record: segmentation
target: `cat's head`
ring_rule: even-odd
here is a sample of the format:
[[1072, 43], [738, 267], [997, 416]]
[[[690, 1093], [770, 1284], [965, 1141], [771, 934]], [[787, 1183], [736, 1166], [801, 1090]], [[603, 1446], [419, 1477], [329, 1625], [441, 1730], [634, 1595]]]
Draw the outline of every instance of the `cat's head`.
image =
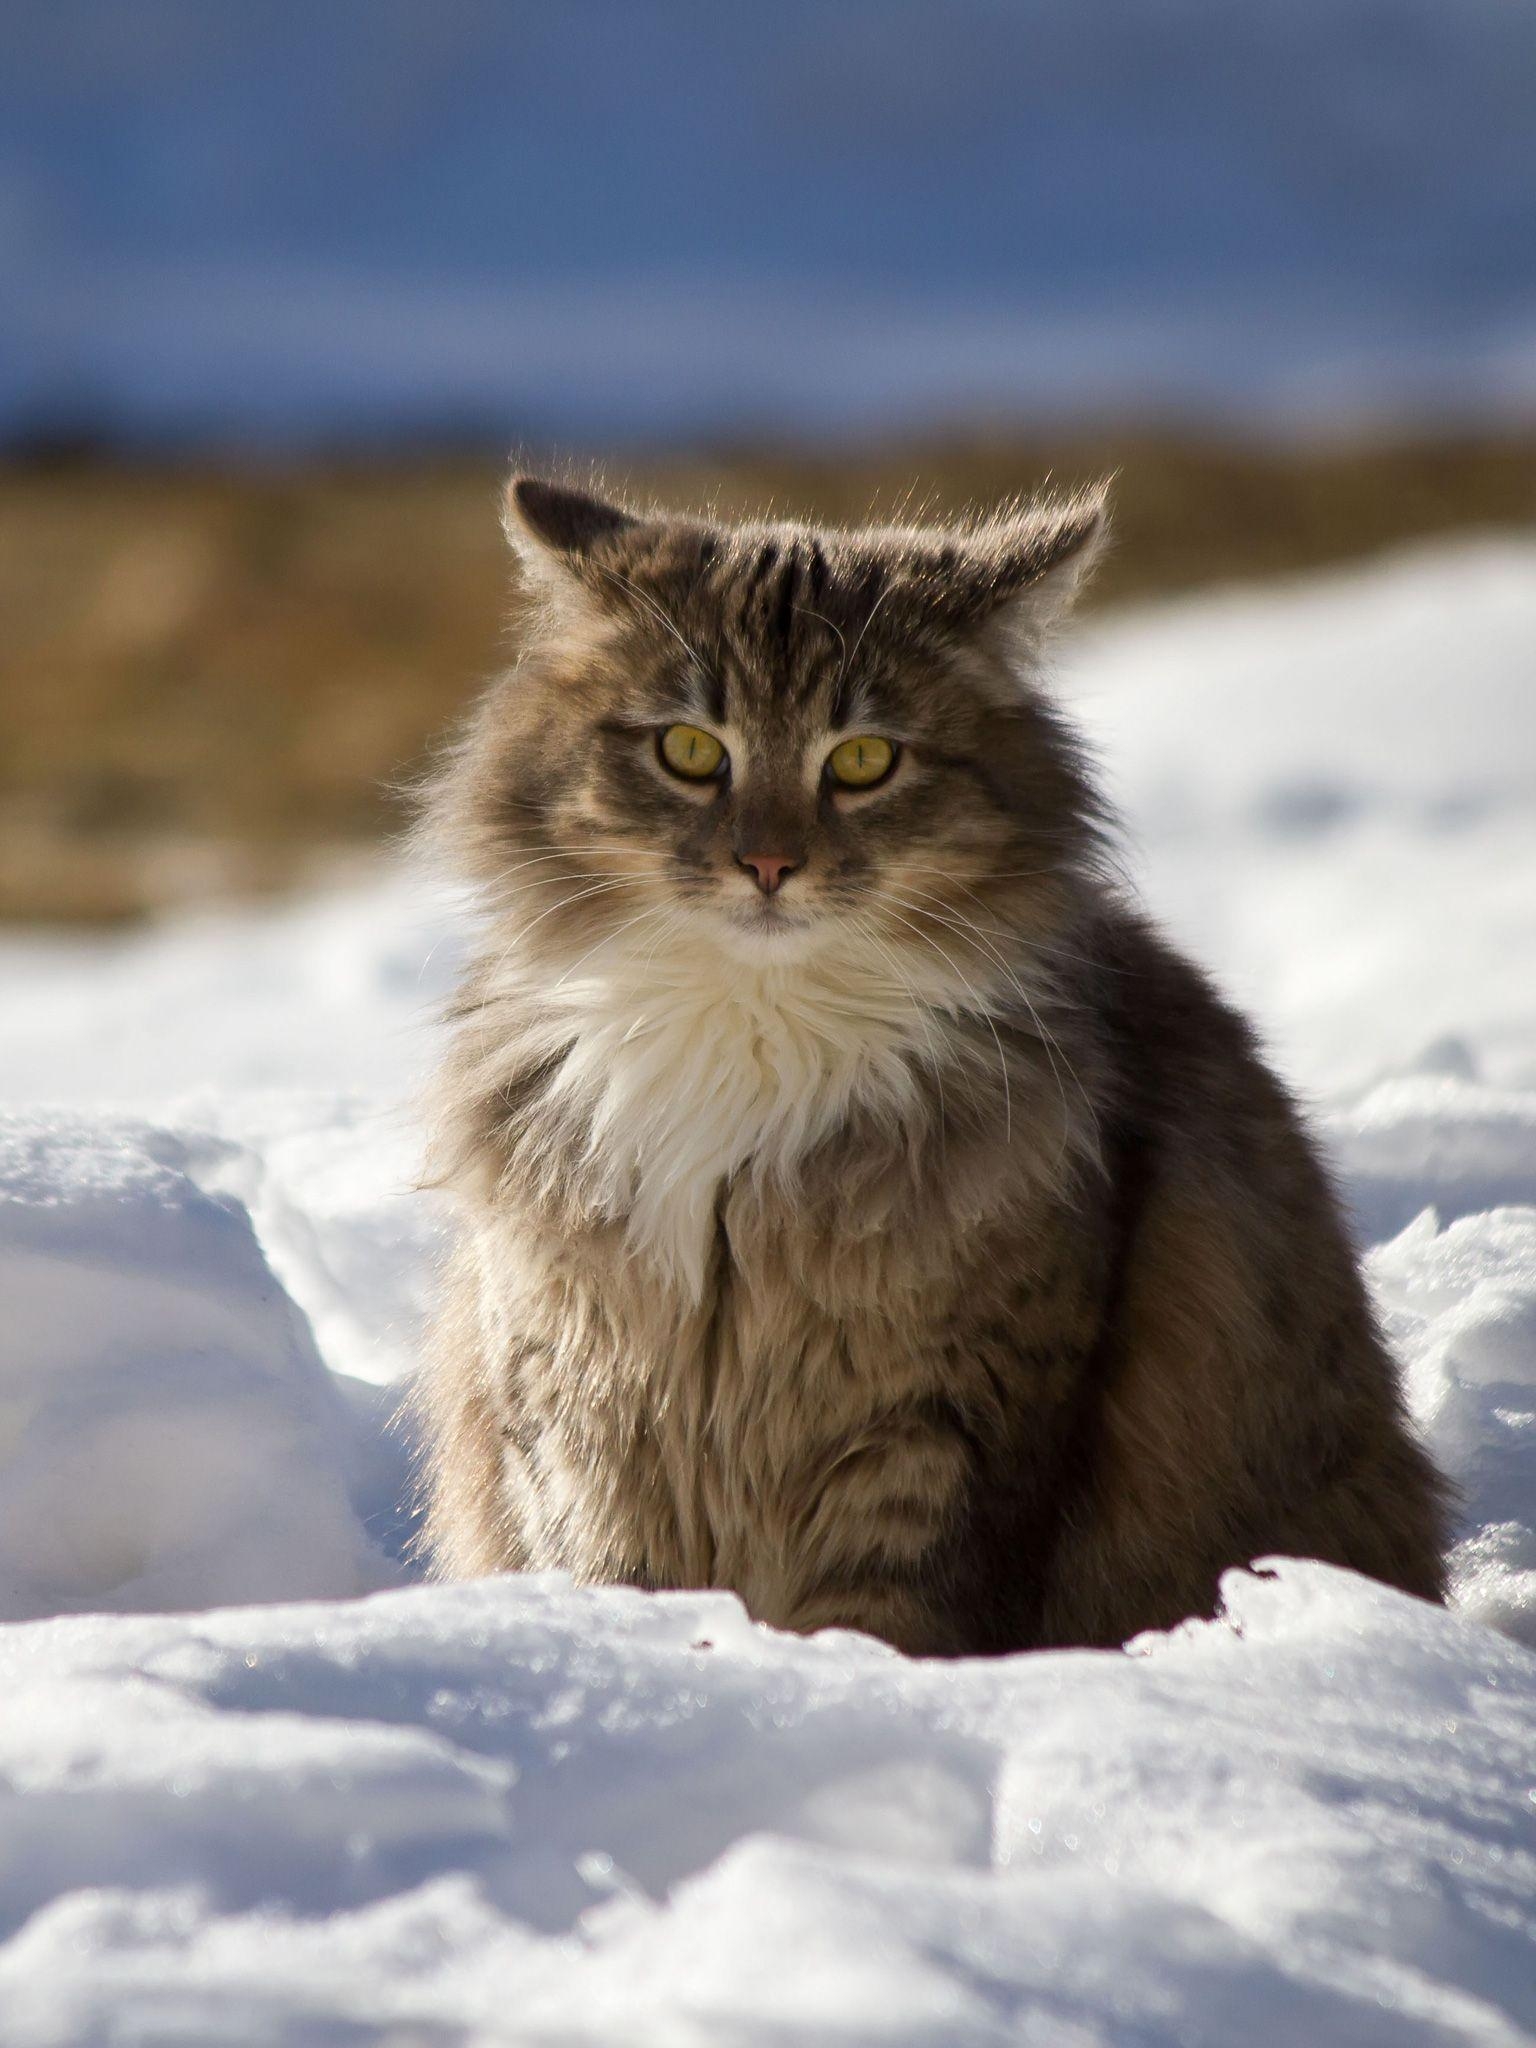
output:
[[1098, 551], [1104, 532], [1103, 492], [1027, 506], [978, 524], [833, 531], [629, 511], [548, 482], [519, 477], [508, 490], [507, 523], [526, 584], [518, 661], [491, 693], [437, 800], [438, 821], [497, 907], [518, 915], [520, 945], [550, 961], [628, 934], [653, 952], [700, 947], [760, 966], [789, 966], [835, 949], [910, 959], [944, 954], [991, 978], [985, 929], [1052, 929], [1097, 846], [1097, 803], [1077, 748], [1034, 682], [1042, 647]]

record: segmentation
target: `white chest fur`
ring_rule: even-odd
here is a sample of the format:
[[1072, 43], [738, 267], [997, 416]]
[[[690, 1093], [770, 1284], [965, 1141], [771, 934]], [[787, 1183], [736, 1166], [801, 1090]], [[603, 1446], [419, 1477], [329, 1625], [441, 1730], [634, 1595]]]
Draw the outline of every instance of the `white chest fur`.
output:
[[827, 954], [787, 965], [760, 965], [701, 948], [663, 959], [620, 953], [595, 973], [540, 987], [511, 966], [502, 980], [497, 1014], [517, 1020], [492, 1061], [550, 1061], [552, 1074], [541, 1106], [551, 1152], [569, 1151], [578, 1132], [582, 1157], [566, 1161], [593, 1212], [627, 1220], [632, 1243], [696, 1300], [704, 1285], [718, 1191], [728, 1177], [744, 1172], [792, 1186], [799, 1163], [855, 1112], [896, 1123], [911, 1113], [918, 1095], [916, 1069], [941, 1062], [957, 1004], [955, 987], [918, 962]]

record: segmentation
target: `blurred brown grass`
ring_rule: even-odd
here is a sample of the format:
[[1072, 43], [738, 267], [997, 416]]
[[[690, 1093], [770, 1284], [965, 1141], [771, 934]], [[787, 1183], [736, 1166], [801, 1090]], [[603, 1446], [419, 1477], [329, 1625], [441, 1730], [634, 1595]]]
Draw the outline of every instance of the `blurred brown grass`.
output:
[[[390, 787], [411, 774], [501, 655], [508, 575], [496, 517], [502, 465], [465, 459], [280, 471], [133, 470], [85, 460], [0, 468], [0, 919], [114, 922], [182, 901], [291, 888], [354, 860], [400, 820]], [[1414, 536], [1536, 522], [1536, 441], [1466, 441], [1365, 449], [1260, 450], [1121, 436], [1063, 443], [941, 442], [826, 454], [747, 450], [614, 468], [612, 482], [672, 502], [854, 521], [913, 502], [938, 512], [998, 501], [1050, 478], [1067, 485], [1115, 471], [1118, 545], [1091, 601], [1103, 607], [1217, 581], [1266, 577], [1359, 557]]]

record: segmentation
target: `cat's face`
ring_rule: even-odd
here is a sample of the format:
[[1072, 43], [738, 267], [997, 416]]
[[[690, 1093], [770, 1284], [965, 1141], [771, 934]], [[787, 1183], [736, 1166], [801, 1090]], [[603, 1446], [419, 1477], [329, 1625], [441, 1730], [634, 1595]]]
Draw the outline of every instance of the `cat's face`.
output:
[[511, 524], [535, 585], [521, 661], [490, 701], [467, 760], [475, 864], [496, 895], [527, 911], [526, 943], [553, 959], [625, 934], [657, 953], [700, 947], [764, 967], [840, 952], [893, 961], [947, 957], [961, 977], [999, 949], [986, 932], [1050, 902], [1052, 887], [1090, 848], [1094, 805], [1075, 749], [1027, 675], [1042, 634], [1097, 540], [1103, 516], [1097, 499], [1037, 510], [970, 533], [920, 529], [837, 535], [786, 527], [714, 527], [681, 518], [636, 519], [576, 494], [524, 480], [510, 494]]

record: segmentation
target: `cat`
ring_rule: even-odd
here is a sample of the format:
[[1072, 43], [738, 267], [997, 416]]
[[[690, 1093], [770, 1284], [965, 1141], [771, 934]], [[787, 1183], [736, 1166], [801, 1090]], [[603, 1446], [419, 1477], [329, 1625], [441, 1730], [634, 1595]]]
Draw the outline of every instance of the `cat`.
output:
[[1434, 1601], [1444, 1596], [1445, 1488], [1410, 1430], [1325, 1171], [1249, 1029], [1133, 905], [1115, 878], [1110, 821], [1080, 746], [1041, 678], [1049, 640], [1105, 540], [1103, 492], [1032, 503], [971, 524], [828, 531], [640, 512], [527, 476], [506, 501], [526, 593], [516, 662], [486, 696], [425, 800], [425, 835], [478, 889], [485, 922], [455, 1006], [438, 1096], [434, 1173], [455, 1204], [458, 1237], [421, 1397], [428, 1439], [425, 1538], [440, 1576], [563, 1567], [582, 1581], [734, 1590], [754, 1617], [785, 1630], [859, 1629], [916, 1655], [1118, 1643], [1217, 1609], [1219, 1574], [1270, 1552], [1329, 1559]]

